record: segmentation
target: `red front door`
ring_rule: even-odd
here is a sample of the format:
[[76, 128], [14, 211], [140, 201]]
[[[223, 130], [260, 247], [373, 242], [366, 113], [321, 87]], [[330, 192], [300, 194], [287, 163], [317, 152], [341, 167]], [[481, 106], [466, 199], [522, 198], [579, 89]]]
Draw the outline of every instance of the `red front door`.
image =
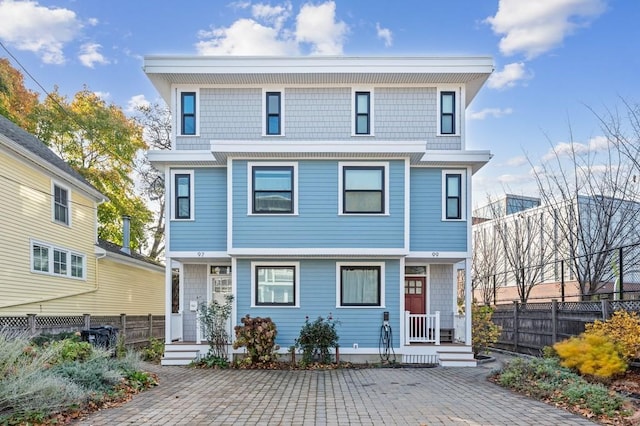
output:
[[405, 277], [405, 284], [404, 292], [405, 296], [405, 310], [408, 310], [412, 314], [426, 314], [426, 277]]

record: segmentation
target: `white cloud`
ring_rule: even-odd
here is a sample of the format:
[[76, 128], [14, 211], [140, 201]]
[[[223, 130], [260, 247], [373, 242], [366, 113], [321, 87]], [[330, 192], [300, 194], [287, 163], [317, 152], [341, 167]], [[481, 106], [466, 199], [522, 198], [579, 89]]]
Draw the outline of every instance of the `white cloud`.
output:
[[250, 5], [251, 7], [251, 2], [249, 1], [233, 1], [235, 2], [231, 2], [228, 6], [233, 9], [247, 9]]
[[475, 111], [468, 114], [468, 118], [474, 120], [483, 120], [488, 117], [499, 118], [508, 115], [512, 114], [513, 112], [512, 108], [506, 108], [502, 109], [498, 108], [486, 108], [479, 111]]
[[130, 98], [127, 103], [126, 112], [132, 113], [136, 111], [140, 106], [148, 107], [152, 104], [145, 98], [144, 93], [139, 95], [135, 95]]
[[610, 142], [605, 136], [597, 136], [589, 140], [589, 142], [585, 144], [577, 142], [560, 142], [553, 147], [542, 157], [542, 161], [546, 162], [557, 157], [564, 157], [562, 156], [570, 157], [574, 154], [577, 155], [581, 155], [593, 152], [607, 151], [610, 147]]
[[0, 2], [0, 39], [19, 50], [29, 51], [38, 55], [44, 63], [61, 64], [65, 61], [63, 50], [64, 45], [73, 40], [82, 26], [81, 22], [77, 19], [75, 12], [61, 8], [48, 8], [40, 5], [34, 1], [23, 1], [5, 0]]
[[110, 62], [98, 51], [102, 46], [96, 43], [84, 43], [80, 48], [80, 52], [78, 56], [81, 63], [85, 66], [90, 68], [94, 68], [95, 64], [99, 64], [104, 65]]
[[336, 21], [335, 10], [336, 12], [336, 5], [334, 1], [328, 1], [319, 5], [305, 4], [301, 9], [296, 19], [296, 26], [295, 35], [298, 42], [311, 44], [311, 53], [323, 55], [341, 55], [343, 52], [343, 46], [344, 40], [348, 31], [348, 26], [342, 21]]
[[512, 0], [500, 0], [497, 13], [493, 16], [486, 18], [485, 22], [490, 24], [494, 33], [502, 36], [499, 45], [501, 52], [506, 56], [522, 53], [526, 58], [531, 59], [552, 49], [562, 44], [564, 38], [572, 34], [578, 28], [587, 26], [595, 19], [604, 12], [606, 5], [604, 0], [538, 0], [534, 1]]
[[492, 73], [487, 82], [488, 87], [496, 89], [510, 88], [515, 86], [520, 81], [524, 81], [532, 78], [532, 74], [525, 69], [525, 64], [521, 62], [504, 65], [503, 71], [496, 71]]
[[99, 21], [97, 18], [89, 18], [87, 22], [88, 22], [89, 25], [94, 26], [98, 25]]
[[524, 156], [518, 156], [510, 158], [506, 161], [506, 165], [509, 166], [514, 167], [518, 167], [527, 164], [528, 162], [527, 158]]
[[210, 31], [201, 31], [198, 36], [203, 40], [195, 44], [199, 54], [206, 55], [289, 55], [297, 54], [297, 46], [293, 40], [287, 38], [274, 28], [262, 25], [252, 19], [239, 19], [228, 28], [214, 28]]
[[379, 23], [376, 23], [376, 29], [378, 38], [384, 40], [384, 43], [386, 47], [390, 47], [392, 46], [393, 36], [391, 30], [387, 28], [382, 28]]
[[94, 91], [96, 92], [93, 92], [97, 97], [104, 101], [108, 101], [111, 97], [111, 96], [110, 92]]
[[[345, 23], [335, 19], [335, 2], [329, 1], [318, 5], [304, 4], [295, 19], [295, 28], [285, 26], [292, 18], [292, 6], [290, 0], [275, 6], [259, 3], [251, 6], [251, 17], [238, 19], [228, 27], [213, 27], [209, 30], [199, 32], [200, 41], [195, 45], [199, 54], [208, 55], [279, 55], [283, 56], [299, 54], [303, 43], [308, 43], [312, 53], [338, 55], [342, 53], [342, 47], [348, 28]], [[235, 8], [249, 9], [250, 4], [234, 3]]]

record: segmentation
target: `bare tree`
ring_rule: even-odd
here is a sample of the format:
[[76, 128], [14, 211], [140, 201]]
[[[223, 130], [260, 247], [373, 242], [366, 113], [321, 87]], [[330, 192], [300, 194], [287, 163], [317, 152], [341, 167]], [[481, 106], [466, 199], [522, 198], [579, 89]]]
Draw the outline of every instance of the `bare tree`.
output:
[[[139, 185], [140, 191], [150, 204], [154, 206], [154, 221], [148, 226], [147, 231], [151, 242], [146, 253], [149, 258], [157, 260], [163, 256], [165, 245], [164, 233], [165, 229], [165, 219], [164, 215], [165, 203], [164, 175], [152, 166], [145, 155], [139, 159], [136, 170], [140, 178]], [[157, 103], [137, 106], [135, 120], [144, 128], [143, 136], [150, 149], [171, 149], [171, 118], [169, 109], [166, 105]]]
[[[556, 244], [566, 250], [565, 258], [569, 261], [571, 271], [575, 276], [580, 294], [585, 298], [596, 293], [607, 283], [617, 278], [615, 263], [619, 261], [617, 248], [638, 241], [638, 227], [640, 223], [640, 205], [635, 200], [637, 187], [634, 177], [635, 169], [629, 146], [622, 143], [623, 137], [618, 126], [612, 125], [605, 129], [605, 137], [593, 138], [589, 145], [575, 143], [572, 136], [569, 144], [553, 147], [549, 160], [533, 167], [534, 175], [542, 202], [556, 210], [554, 225], [558, 240]], [[629, 253], [627, 261], [638, 254]]]
[[497, 274], [500, 266], [503, 261], [502, 253], [499, 249], [499, 243], [493, 223], [481, 224], [474, 225], [473, 236], [473, 241], [472, 264], [471, 270], [472, 276], [472, 289], [474, 295], [479, 295], [484, 305], [491, 305], [494, 301], [494, 294], [502, 285], [503, 281], [497, 279]]

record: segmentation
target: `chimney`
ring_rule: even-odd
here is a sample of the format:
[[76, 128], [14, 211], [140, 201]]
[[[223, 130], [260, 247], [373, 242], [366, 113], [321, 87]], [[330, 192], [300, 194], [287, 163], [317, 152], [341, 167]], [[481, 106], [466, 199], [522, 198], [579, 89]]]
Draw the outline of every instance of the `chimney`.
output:
[[131, 254], [130, 245], [130, 216], [126, 215], [122, 215], [123, 225], [123, 242], [122, 246], [121, 251], [129, 255]]

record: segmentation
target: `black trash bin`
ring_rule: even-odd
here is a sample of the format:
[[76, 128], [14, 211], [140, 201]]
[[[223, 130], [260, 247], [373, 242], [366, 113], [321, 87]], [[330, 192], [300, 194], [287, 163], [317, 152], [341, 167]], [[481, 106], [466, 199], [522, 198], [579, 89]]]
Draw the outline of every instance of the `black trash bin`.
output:
[[100, 327], [96, 327], [81, 331], [82, 340], [91, 343], [93, 346], [108, 350], [114, 351], [117, 345], [118, 328], [110, 326], [102, 326]]

